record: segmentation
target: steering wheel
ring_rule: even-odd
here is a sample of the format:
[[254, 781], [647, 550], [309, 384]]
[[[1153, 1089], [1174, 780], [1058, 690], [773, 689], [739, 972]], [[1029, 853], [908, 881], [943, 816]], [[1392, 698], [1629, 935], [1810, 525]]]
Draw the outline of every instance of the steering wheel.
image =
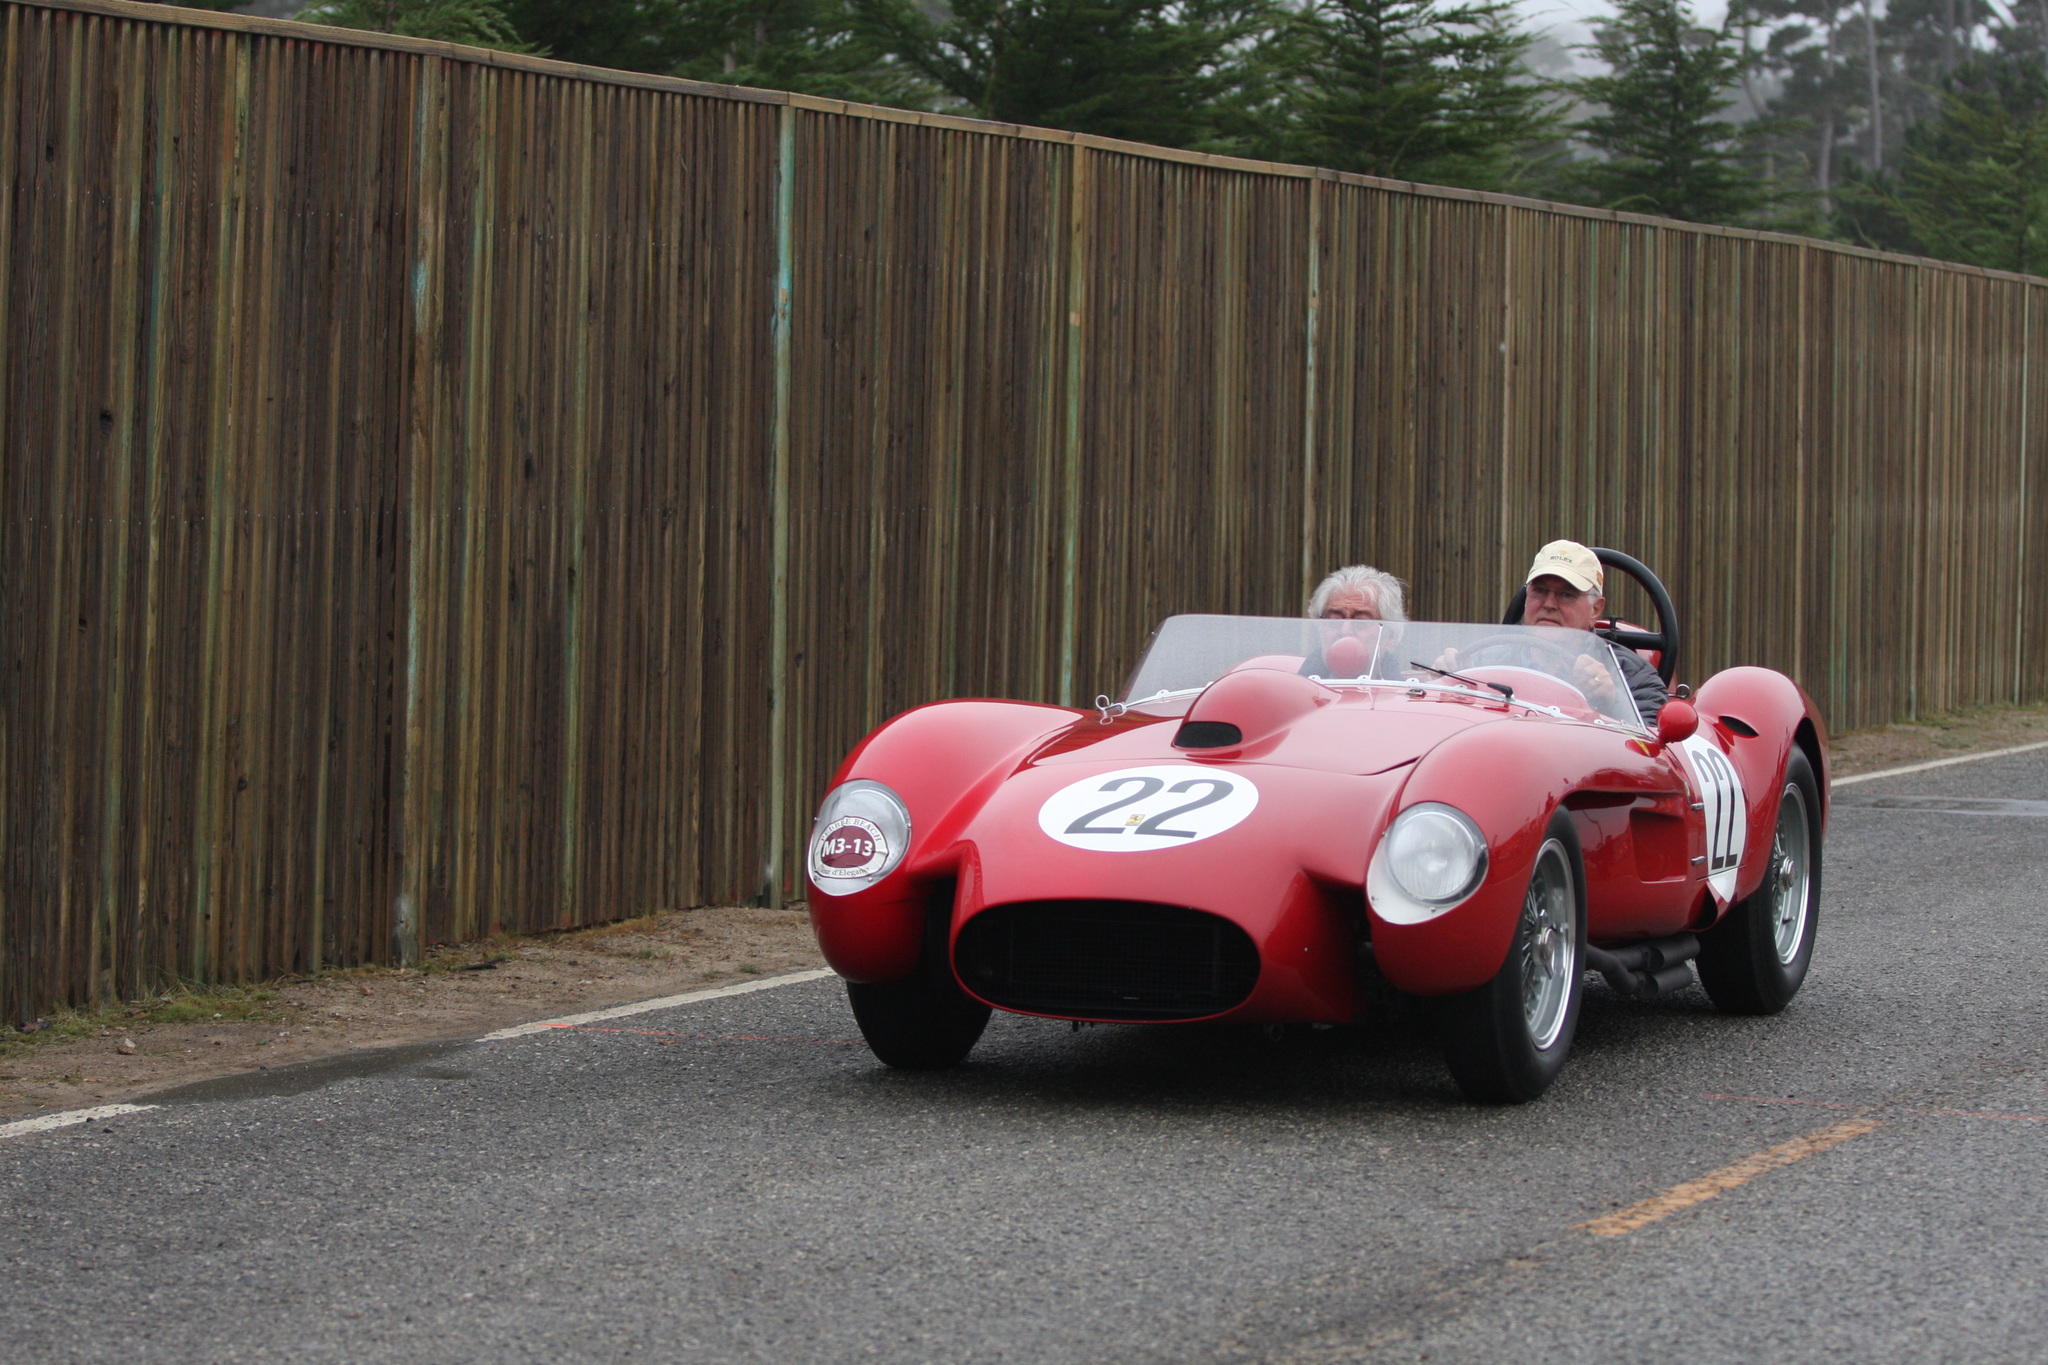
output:
[[[1543, 656], [1558, 669], [1554, 675], [1561, 681], [1571, 683], [1570, 670], [1581, 655], [1578, 650], [1534, 636], [1503, 633], [1477, 639], [1457, 650], [1460, 668], [1453, 671], [1488, 666], [1476, 656], [1490, 652], [1514, 652], [1524, 658]], [[1502, 659], [1501, 666], [1519, 666]]]
[[[1627, 630], [1614, 627], [1596, 627], [1594, 633], [1616, 645], [1632, 649], [1655, 649], [1660, 657], [1655, 669], [1667, 688], [1671, 685], [1679, 655], [1681, 638], [1675, 607], [1664, 585], [1646, 565], [1628, 554], [1594, 546], [1592, 552], [1604, 566], [1621, 571], [1643, 588], [1657, 615], [1657, 630], [1653, 632]], [[1503, 625], [1521, 625], [1526, 599], [1525, 585], [1517, 588], [1503, 617]]]

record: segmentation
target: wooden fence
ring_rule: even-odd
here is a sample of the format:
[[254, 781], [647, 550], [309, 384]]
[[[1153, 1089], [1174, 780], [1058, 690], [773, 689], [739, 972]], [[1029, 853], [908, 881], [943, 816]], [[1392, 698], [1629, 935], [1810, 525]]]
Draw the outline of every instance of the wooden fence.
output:
[[1739, 661], [1796, 674], [1842, 728], [1922, 710], [2048, 694], [2043, 282], [1775, 237], [619, 73], [420, 42], [105, 0], [1, 4], [0, 395], [0, 1010], [13, 1017], [182, 977], [230, 979], [411, 955], [423, 941], [585, 923], [661, 907], [800, 893], [800, 837], [835, 760], [874, 721], [926, 699], [974, 693], [1073, 700], [1116, 689], [1155, 620], [1178, 610], [1289, 614], [1327, 567], [1366, 559], [1410, 580], [1416, 616], [1493, 619], [1535, 545], [1560, 534], [1631, 549], [1665, 574], [1686, 618], [1692, 680]]

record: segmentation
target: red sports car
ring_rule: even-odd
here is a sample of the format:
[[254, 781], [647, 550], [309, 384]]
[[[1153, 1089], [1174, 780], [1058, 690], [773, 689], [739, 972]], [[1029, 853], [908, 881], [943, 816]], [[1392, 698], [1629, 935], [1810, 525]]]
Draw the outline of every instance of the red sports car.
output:
[[1177, 615], [1159, 627], [1123, 698], [1087, 711], [994, 699], [938, 702], [888, 720], [847, 756], [821, 806], [809, 848], [810, 912], [826, 960], [846, 979], [853, 1013], [876, 1056], [898, 1068], [954, 1065], [974, 1046], [994, 1008], [1060, 1019], [1127, 1022], [1358, 1023], [1401, 996], [1432, 998], [1448, 1065], [1466, 1095], [1491, 1102], [1531, 1100], [1555, 1079], [1571, 1044], [1588, 969], [1625, 995], [1665, 995], [1698, 980], [1721, 1010], [1777, 1012], [1801, 986], [1813, 948], [1828, 786], [1825, 729], [1794, 681], [1764, 668], [1734, 667], [1666, 703], [1653, 725], [1640, 717], [1613, 651], [1636, 646], [1670, 679], [1679, 640], [1668, 596], [1641, 564], [1601, 551], [1652, 590], [1659, 631]]

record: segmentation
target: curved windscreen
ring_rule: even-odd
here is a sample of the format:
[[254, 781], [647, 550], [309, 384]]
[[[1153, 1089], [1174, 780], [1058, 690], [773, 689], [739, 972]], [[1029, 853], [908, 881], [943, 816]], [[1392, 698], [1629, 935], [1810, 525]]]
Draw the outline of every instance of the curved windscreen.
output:
[[1464, 688], [1578, 715], [1597, 716], [1635, 726], [1642, 724], [1611, 644], [1593, 634], [1564, 628], [1437, 623], [1184, 615], [1171, 617], [1159, 627], [1122, 700], [1131, 704], [1198, 691], [1225, 673], [1242, 668], [1273, 668], [1331, 681], [1397, 683]]

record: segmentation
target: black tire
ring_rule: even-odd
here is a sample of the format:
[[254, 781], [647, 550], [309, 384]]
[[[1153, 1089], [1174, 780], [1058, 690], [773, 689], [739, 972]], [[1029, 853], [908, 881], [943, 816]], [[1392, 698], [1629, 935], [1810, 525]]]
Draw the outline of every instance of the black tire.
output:
[[[1780, 1012], [1800, 989], [1811, 962], [1821, 886], [1822, 852], [1818, 785], [1806, 755], [1795, 747], [1788, 761], [1773, 827], [1772, 865], [1761, 888], [1731, 908], [1714, 927], [1703, 934], [1697, 966], [1701, 983], [1716, 1008], [1727, 1014], [1765, 1015]], [[1803, 837], [1804, 857], [1796, 845]]]
[[967, 1056], [982, 1034], [992, 1013], [990, 1007], [970, 998], [951, 980], [932, 982], [933, 973], [923, 969], [903, 981], [879, 984], [846, 983], [849, 1001], [860, 1030], [875, 1056], [889, 1067], [911, 1070], [939, 1069], [957, 1065]]
[[[1523, 1103], [1541, 1096], [1559, 1075], [1573, 1040], [1583, 992], [1586, 932], [1585, 885], [1580, 847], [1569, 816], [1560, 810], [1552, 819], [1534, 866], [1513, 940], [1499, 972], [1486, 986], [1443, 1002], [1442, 1044], [1446, 1062], [1462, 1092], [1471, 1100], [1486, 1103]], [[1559, 942], [1566, 922], [1570, 926], [1569, 943]]]

